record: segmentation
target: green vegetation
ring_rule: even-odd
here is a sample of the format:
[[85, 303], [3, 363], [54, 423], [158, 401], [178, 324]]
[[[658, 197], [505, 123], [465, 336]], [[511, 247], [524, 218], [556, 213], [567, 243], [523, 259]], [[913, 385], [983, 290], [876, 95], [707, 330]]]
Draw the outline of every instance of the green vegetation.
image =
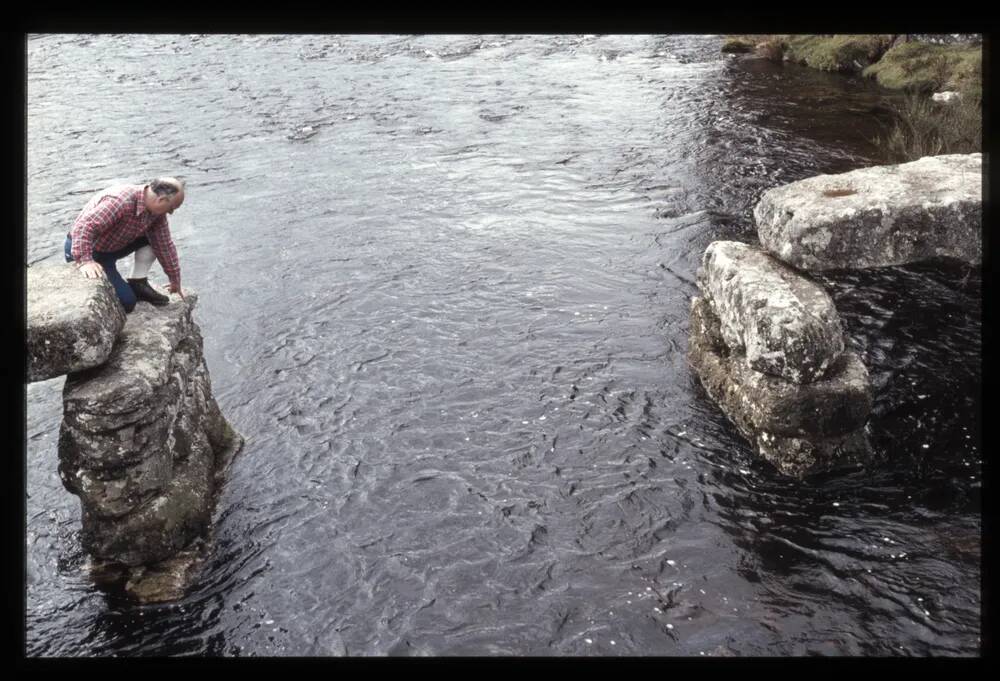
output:
[[744, 53], [756, 52], [758, 56], [774, 59], [774, 49], [778, 52], [776, 61], [780, 61], [787, 46], [785, 40], [787, 36], [764, 34], [742, 34], [728, 36], [722, 47], [722, 52], [733, 53], [737, 52]]
[[982, 47], [962, 44], [940, 45], [912, 41], [899, 43], [899, 36], [886, 34], [854, 35], [802, 35], [746, 34], [728, 36], [722, 48], [724, 52], [755, 52], [759, 56], [776, 61], [784, 60], [825, 71], [861, 73], [889, 89], [927, 92], [947, 89], [960, 90], [982, 86]]
[[932, 92], [946, 89], [959, 90], [982, 86], [982, 49], [978, 46], [956, 45], [937, 45], [907, 41], [887, 51], [880, 61], [869, 66], [863, 72], [865, 76], [875, 78], [878, 83], [887, 88], [911, 91]]
[[864, 68], [878, 61], [891, 45], [895, 36], [889, 35], [795, 35], [786, 37], [785, 58], [792, 62], [802, 64], [819, 70], [835, 72], [859, 72]]
[[722, 51], [730, 52], [739, 51], [744, 52], [755, 51], [758, 56], [775, 61], [785, 60], [826, 71], [839, 72], [859, 72], [865, 67], [877, 61], [891, 45], [895, 36], [891, 35], [804, 35], [749, 34], [728, 37]]
[[933, 155], [982, 152], [982, 112], [981, 89], [970, 87], [961, 92], [961, 99], [953, 104], [936, 102], [917, 91], [908, 92], [900, 103], [893, 108], [893, 122], [887, 134], [875, 141], [890, 162], [906, 162]]

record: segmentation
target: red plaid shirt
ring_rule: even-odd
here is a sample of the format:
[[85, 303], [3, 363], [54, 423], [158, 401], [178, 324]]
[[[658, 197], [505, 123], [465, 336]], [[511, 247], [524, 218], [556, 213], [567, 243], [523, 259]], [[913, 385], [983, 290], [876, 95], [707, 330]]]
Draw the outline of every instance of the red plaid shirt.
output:
[[112, 252], [120, 249], [145, 234], [163, 270], [173, 285], [180, 288], [180, 267], [176, 249], [172, 241], [166, 214], [157, 216], [147, 211], [143, 198], [144, 185], [117, 185], [104, 190], [90, 199], [74, 222], [70, 235], [72, 240], [71, 251], [74, 260], [80, 263], [93, 261], [93, 251]]

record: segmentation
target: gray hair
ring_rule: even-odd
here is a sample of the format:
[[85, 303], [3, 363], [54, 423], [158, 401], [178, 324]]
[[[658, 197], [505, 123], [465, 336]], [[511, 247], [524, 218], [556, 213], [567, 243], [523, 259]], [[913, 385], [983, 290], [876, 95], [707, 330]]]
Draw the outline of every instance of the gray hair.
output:
[[183, 190], [185, 185], [184, 181], [175, 178], [163, 177], [159, 177], [149, 182], [150, 189], [158, 196], [172, 197], [182, 190]]

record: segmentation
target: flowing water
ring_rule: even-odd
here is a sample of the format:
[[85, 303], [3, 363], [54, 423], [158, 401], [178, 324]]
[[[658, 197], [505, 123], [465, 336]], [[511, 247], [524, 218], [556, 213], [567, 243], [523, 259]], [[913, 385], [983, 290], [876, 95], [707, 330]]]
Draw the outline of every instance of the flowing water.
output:
[[867, 470], [793, 483], [760, 461], [703, 391], [687, 363], [688, 309], [700, 256], [711, 240], [755, 240], [751, 209], [764, 189], [820, 173], [840, 172], [881, 162], [874, 144], [891, 95], [863, 80], [721, 55], [717, 36], [401, 36], [43, 35], [28, 38], [28, 263], [59, 262], [63, 234], [89, 195], [106, 185], [169, 173], [187, 178], [187, 201], [170, 219], [186, 285], [202, 295], [196, 311], [217, 401], [247, 442], [219, 498], [210, 557], [188, 596], [176, 604], [139, 607], [91, 585], [79, 539], [80, 505], [58, 481], [56, 450], [63, 378], [27, 386], [26, 651], [31, 656], [138, 655], [316, 656], [339, 655], [978, 655], [980, 643], [980, 272], [932, 264], [826, 277], [855, 348], [870, 369], [876, 397], [869, 432], [880, 457]]

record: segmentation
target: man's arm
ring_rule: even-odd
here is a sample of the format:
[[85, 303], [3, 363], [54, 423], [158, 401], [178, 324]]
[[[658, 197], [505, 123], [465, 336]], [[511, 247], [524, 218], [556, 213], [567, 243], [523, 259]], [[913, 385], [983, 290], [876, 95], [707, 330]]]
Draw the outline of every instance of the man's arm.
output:
[[182, 298], [180, 268], [178, 255], [169, 230], [169, 226], [166, 216], [163, 215], [156, 219], [147, 232], [147, 237], [160, 265], [170, 281], [169, 291], [179, 293]]

